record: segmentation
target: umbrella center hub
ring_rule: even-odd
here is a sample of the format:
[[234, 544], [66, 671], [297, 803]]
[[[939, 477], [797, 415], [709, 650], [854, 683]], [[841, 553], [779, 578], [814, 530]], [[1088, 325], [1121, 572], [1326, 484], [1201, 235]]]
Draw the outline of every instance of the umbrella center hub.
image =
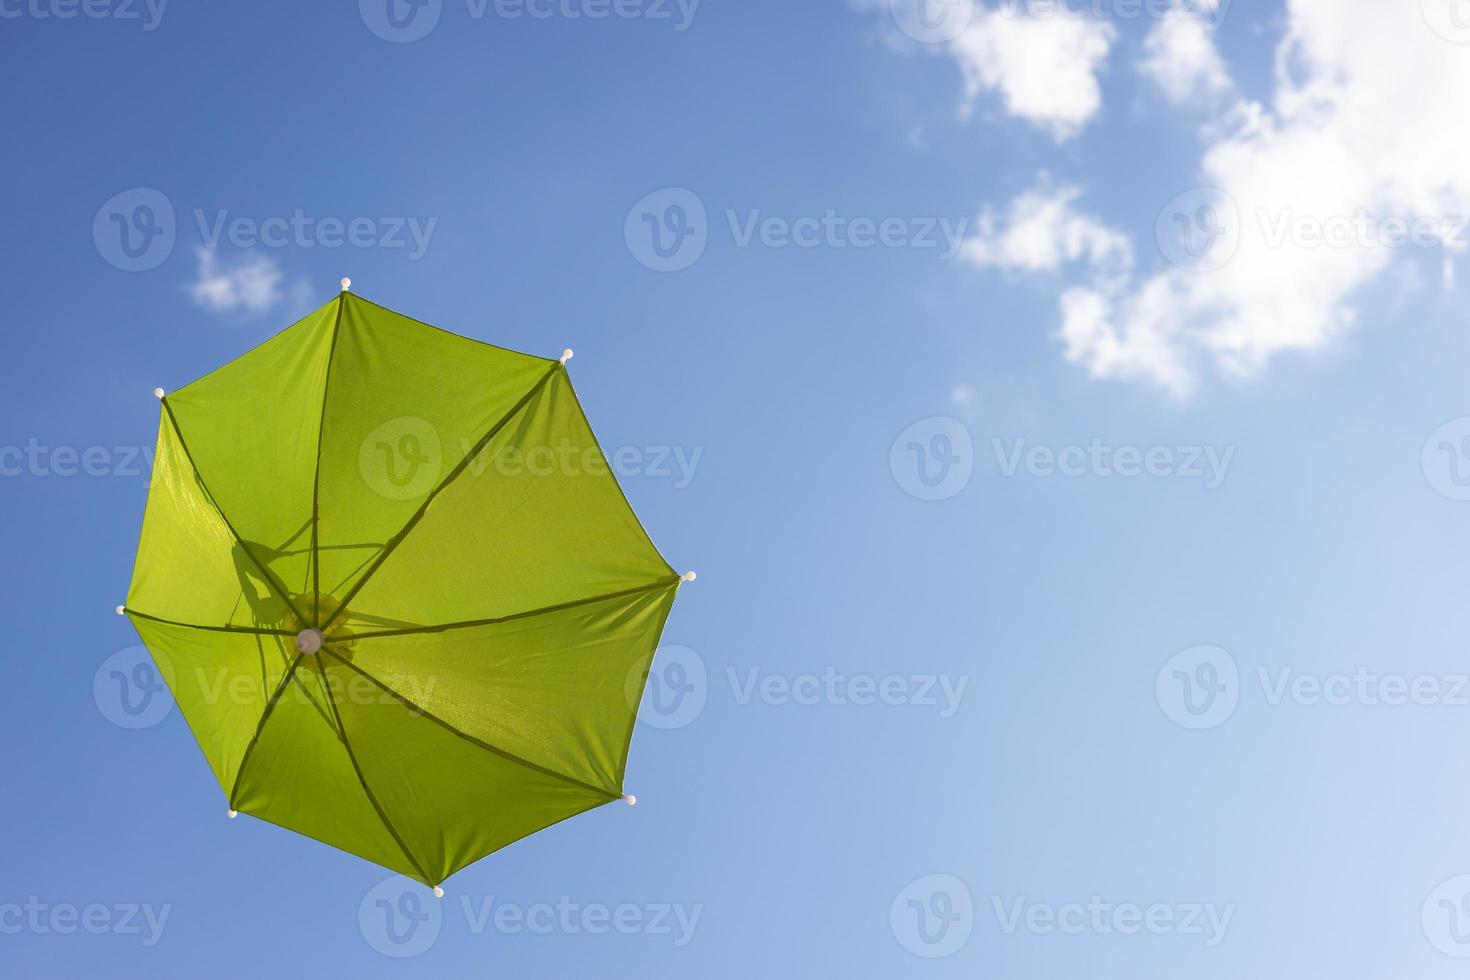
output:
[[322, 632], [316, 629], [305, 629], [298, 633], [295, 640], [297, 650], [302, 654], [315, 654], [323, 647], [324, 639]]

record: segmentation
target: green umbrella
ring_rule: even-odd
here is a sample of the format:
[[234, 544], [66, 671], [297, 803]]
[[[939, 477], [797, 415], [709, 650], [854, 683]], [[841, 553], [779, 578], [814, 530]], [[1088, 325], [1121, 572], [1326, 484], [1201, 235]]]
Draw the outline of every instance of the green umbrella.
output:
[[235, 814], [242, 811], [355, 854], [432, 886], [479, 858], [540, 829], [624, 796], [623, 779], [640, 694], [681, 578], [657, 552], [611, 475], [568, 379], [565, 361], [528, 356], [442, 331], [352, 295], [345, 280], [339, 297], [234, 361], [163, 399], [155, 465], [126, 612], [153, 655]]

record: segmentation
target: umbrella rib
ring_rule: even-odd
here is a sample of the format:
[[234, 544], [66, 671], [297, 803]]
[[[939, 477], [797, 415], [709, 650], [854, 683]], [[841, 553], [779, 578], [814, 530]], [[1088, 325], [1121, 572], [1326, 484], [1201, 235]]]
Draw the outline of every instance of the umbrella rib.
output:
[[405, 524], [387, 543], [377, 557], [357, 581], [325, 623], [320, 624], [318, 628], [324, 631], [345, 611], [351, 601], [422, 518], [433, 501], [465, 470], [477, 454], [540, 392], [563, 365], [556, 361], [536, 384], [498, 421], [482, 436], [455, 467], [428, 495], [423, 502]]
[[230, 625], [212, 626], [176, 621], [144, 613], [135, 609], [125, 607], [125, 611], [128, 615], [166, 625], [207, 631], [233, 633], [264, 635], [293, 636], [296, 635], [286, 630], [257, 627], [247, 627]]
[[682, 580], [677, 576], [667, 579], [662, 579], [650, 584], [556, 604], [504, 616], [444, 624], [350, 634], [340, 634], [333, 638], [341, 640], [355, 640], [438, 633], [454, 630], [501, 624], [605, 601], [638, 595], [676, 586]]
[[351, 748], [344, 723], [329, 683], [324, 685], [328, 701], [336, 721], [337, 731], [363, 791], [381, 822], [423, 881], [429, 882], [430, 878], [408, 847], [406, 843], [389, 818], [375, 794], [371, 790], [355, 753]]
[[619, 799], [619, 794], [545, 767], [479, 739], [450, 724], [404, 696], [375, 677], [337, 654], [328, 647], [322, 648], [340, 662], [379, 688], [411, 711], [437, 724], [452, 734], [472, 744], [506, 760], [592, 792], [611, 800]]
[[313, 624], [317, 623], [320, 617], [319, 542], [319, 500], [322, 445], [332, 370], [346, 295], [345, 290], [338, 295], [337, 309], [329, 351], [323, 390], [323, 397], [319, 423], [314, 476], [310, 542], [313, 598]]
[[258, 559], [235, 528], [209, 489], [196, 462], [193, 457], [168, 399], [164, 397], [163, 402], [164, 410], [194, 473], [195, 478], [225, 525], [241, 548], [261, 572], [267, 585], [276, 591], [277, 595], [300, 621], [304, 619], [282, 584], [275, 577], [267, 567]]
[[239, 768], [229, 796], [229, 805], [231, 809], [237, 809], [236, 802], [248, 764], [265, 725], [271, 715], [276, 704], [290, 682], [305, 654], [298, 653], [268, 701], [255, 731], [242, 756]]

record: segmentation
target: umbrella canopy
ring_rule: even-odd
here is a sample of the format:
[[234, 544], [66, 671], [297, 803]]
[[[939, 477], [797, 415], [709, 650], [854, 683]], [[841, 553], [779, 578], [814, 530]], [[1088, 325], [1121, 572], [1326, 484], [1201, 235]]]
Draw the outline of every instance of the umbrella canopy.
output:
[[433, 886], [485, 855], [553, 823], [620, 798], [639, 697], [681, 578], [655, 549], [610, 473], [570, 384], [564, 361], [529, 356], [466, 339], [405, 317], [345, 291], [339, 297], [243, 356], [163, 399], [154, 473], [125, 611], [153, 655], [231, 807], [304, 834]]

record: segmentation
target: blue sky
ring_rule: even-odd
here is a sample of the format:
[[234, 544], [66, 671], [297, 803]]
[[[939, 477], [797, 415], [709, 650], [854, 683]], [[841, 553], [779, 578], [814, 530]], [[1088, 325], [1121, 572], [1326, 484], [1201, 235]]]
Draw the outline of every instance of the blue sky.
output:
[[[0, 800], [0, 965], [7, 976], [510, 975], [1165, 977], [1456, 975], [1470, 939], [1470, 832], [1463, 817], [1470, 698], [1460, 617], [1470, 540], [1470, 349], [1456, 274], [1470, 211], [1467, 24], [1454, 2], [1168, 5], [926, 6], [923, 21], [904, 2], [432, 4], [415, 14], [376, 2], [130, 5], [0, 0], [0, 76], [8, 92], [0, 264], [7, 318], [0, 466], [11, 681], [1, 692], [8, 792]], [[627, 773], [638, 807], [604, 807], [518, 843], [451, 878], [442, 903], [374, 866], [246, 816], [234, 821], [179, 712], [116, 681], [141, 679], [137, 635], [111, 611], [127, 591], [159, 410], [151, 389], [184, 386], [332, 297], [344, 274], [371, 300], [478, 338], [547, 357], [574, 347], [571, 377], [636, 510], [669, 561], [699, 571], [670, 618]]]

